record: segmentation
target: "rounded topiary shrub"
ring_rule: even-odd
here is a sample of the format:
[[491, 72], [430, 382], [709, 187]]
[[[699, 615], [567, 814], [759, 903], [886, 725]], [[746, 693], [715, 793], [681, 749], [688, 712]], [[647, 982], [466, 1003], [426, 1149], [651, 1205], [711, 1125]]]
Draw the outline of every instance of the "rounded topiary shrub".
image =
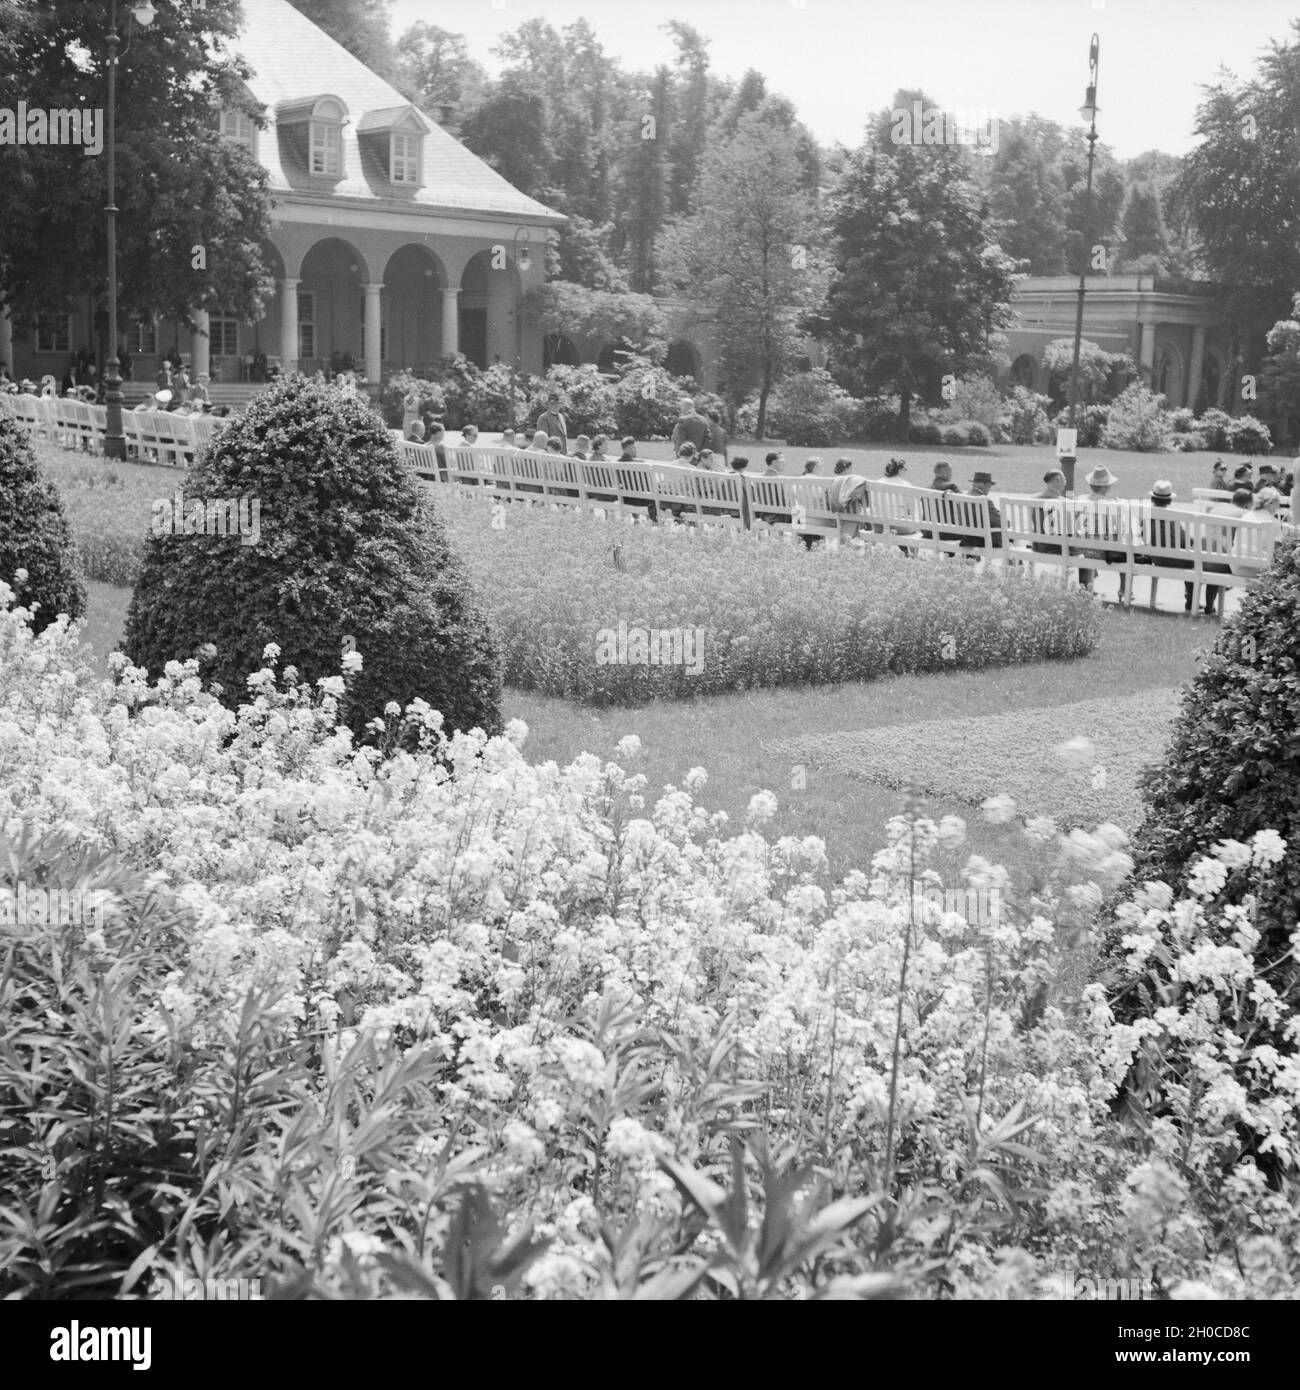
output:
[[947, 447], [961, 447], [967, 445], [970, 441], [968, 427], [962, 423], [943, 426], [941, 430], [941, 443]]
[[[10, 416], [0, 414], [0, 578], [17, 591], [21, 606], [34, 609], [32, 627], [38, 633], [53, 623], [61, 612], [75, 619], [84, 615], [86, 600], [76, 550], [57, 488], [42, 473], [25, 431]], [[26, 579], [19, 584], [15, 577], [19, 570], [26, 571]]]
[[450, 549], [443, 527], [392, 443], [380, 418], [365, 401], [296, 375], [266, 391], [201, 454], [184, 481], [185, 506], [202, 499], [209, 517], [223, 505], [238, 504], [242, 535], [151, 535], [127, 617], [124, 649], [131, 661], [158, 675], [167, 661], [188, 659], [209, 642], [217, 649], [202, 675], [221, 684], [223, 702], [234, 708], [247, 699], [246, 678], [263, 665], [262, 652], [270, 642], [280, 646], [280, 667], [293, 665], [308, 682], [339, 673], [345, 637], [353, 637], [365, 665], [350, 684], [345, 719], [356, 735], [393, 700], [402, 706], [419, 697], [442, 713], [446, 730], [480, 727], [491, 734], [500, 731], [500, 678], [496, 647], [461, 564]]

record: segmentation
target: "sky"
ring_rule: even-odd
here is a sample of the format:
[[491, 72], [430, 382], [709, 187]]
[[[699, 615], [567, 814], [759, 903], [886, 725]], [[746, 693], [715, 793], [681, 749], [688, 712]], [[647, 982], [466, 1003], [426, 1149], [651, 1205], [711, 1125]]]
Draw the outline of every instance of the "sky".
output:
[[770, 89], [789, 97], [820, 143], [858, 144], [867, 113], [888, 105], [896, 89], [921, 87], [940, 106], [1000, 118], [1032, 111], [1063, 124], [1078, 123], [1087, 80], [1091, 33], [1100, 35], [1098, 132], [1121, 159], [1154, 149], [1182, 155], [1195, 144], [1193, 125], [1201, 86], [1215, 80], [1221, 67], [1247, 77], [1271, 41], [1288, 38], [1300, 7], [1294, 0], [1235, 0], [1213, 4], [1190, 0], [393, 0], [394, 37], [418, 19], [464, 35], [471, 54], [493, 74], [501, 67], [489, 51], [499, 36], [539, 16], [558, 29], [585, 16], [607, 51], [628, 68], [650, 69], [673, 56], [673, 44], [659, 26], [677, 17], [708, 37], [713, 70], [736, 79], [750, 66], [764, 73]]

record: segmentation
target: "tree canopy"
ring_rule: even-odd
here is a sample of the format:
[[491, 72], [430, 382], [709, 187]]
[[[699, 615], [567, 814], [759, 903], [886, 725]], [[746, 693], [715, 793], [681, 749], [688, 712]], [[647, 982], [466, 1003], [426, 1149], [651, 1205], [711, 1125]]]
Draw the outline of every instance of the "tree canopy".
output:
[[701, 165], [701, 185], [710, 192], [694, 212], [673, 222], [661, 237], [657, 253], [664, 291], [688, 298], [712, 328], [721, 389], [737, 405], [755, 390], [759, 391], [758, 436], [763, 436], [768, 395], [801, 352], [800, 320], [821, 302], [827, 277], [817, 247], [820, 241], [817, 204], [805, 194], [798, 136], [793, 131], [771, 124], [759, 109], [742, 116], [730, 138], [709, 148]]
[[[270, 204], [265, 173], [240, 146], [216, 138], [216, 103], [248, 110], [243, 67], [219, 48], [241, 27], [238, 0], [209, 0], [203, 8], [160, 6], [150, 29], [135, 32], [118, 65], [117, 185], [120, 303], [125, 315], [186, 318], [193, 308], [220, 309], [253, 318], [271, 289], [257, 245], [269, 228]], [[57, 145], [0, 145], [0, 180], [6, 191], [5, 215], [0, 221], [0, 289], [19, 321], [106, 293], [107, 159]], [[103, 108], [107, 106], [106, 10], [74, 0], [50, 0], [40, 6], [18, 7], [19, 23], [5, 37], [16, 53], [16, 67], [0, 63], [0, 107], [16, 108], [19, 95], [30, 107]]]
[[[1011, 320], [1010, 300], [1015, 280], [1015, 264], [998, 243], [996, 226], [968, 168], [968, 151], [954, 145], [893, 144], [889, 138], [890, 115], [886, 110], [869, 127], [868, 142], [852, 154], [829, 202], [832, 272], [825, 314], [816, 327], [831, 346], [838, 379], [854, 393], [885, 388], [899, 392], [902, 404], [899, 432], [906, 438], [913, 395], [934, 399], [945, 375], [960, 376], [985, 363], [996, 350], [998, 334]], [[893, 109], [907, 109], [916, 93], [898, 93]]]

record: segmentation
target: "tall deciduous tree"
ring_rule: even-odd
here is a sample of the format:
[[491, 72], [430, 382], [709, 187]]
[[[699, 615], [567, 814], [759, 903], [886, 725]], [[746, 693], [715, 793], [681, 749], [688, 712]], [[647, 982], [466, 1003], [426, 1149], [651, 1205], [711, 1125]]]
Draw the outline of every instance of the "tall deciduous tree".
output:
[[613, 236], [614, 249], [635, 292], [651, 293], [655, 285], [655, 240], [668, 215], [670, 193], [668, 152], [673, 120], [673, 96], [671, 71], [661, 64], [650, 85], [632, 104], [632, 118], [623, 129], [625, 152], [618, 184], [618, 201], [623, 214]]
[[[1210, 277], [1223, 288], [1223, 307], [1234, 330], [1247, 343], [1250, 356], [1263, 348], [1263, 332], [1289, 306], [1293, 287], [1300, 283], [1300, 152], [1295, 141], [1300, 122], [1300, 43], [1273, 43], [1250, 81], [1238, 82], [1226, 78], [1208, 89], [1197, 113], [1196, 130], [1202, 141], [1186, 156], [1183, 172], [1174, 189], [1175, 219], [1186, 214], [1197, 230], [1202, 261]], [[1292, 34], [1300, 39], [1300, 21], [1294, 21]]]
[[[242, 25], [237, 0], [209, 0], [205, 6], [159, 6], [152, 27], [136, 34], [119, 64], [117, 114], [119, 297], [124, 322], [133, 314], [185, 319], [193, 309], [221, 310], [252, 319], [272, 289], [257, 246], [269, 229], [270, 204], [266, 174], [242, 148], [218, 138], [217, 104], [250, 110], [244, 87], [247, 71], [235, 60], [214, 55], [217, 41], [233, 42]], [[0, 290], [19, 322], [98, 299], [106, 293], [107, 160], [66, 145], [0, 145], [0, 186], [5, 190], [0, 229]], [[102, 109], [107, 103], [106, 8], [73, 0], [18, 7], [19, 24], [4, 36], [16, 51], [16, 68], [0, 64], [0, 106], [15, 107], [18, 91], [30, 107]]]
[[815, 250], [819, 241], [816, 206], [804, 192], [796, 135], [766, 122], [757, 111], [742, 117], [731, 139], [707, 152], [701, 167], [701, 186], [709, 191], [696, 211], [672, 224], [661, 237], [658, 252], [664, 289], [688, 297], [714, 332], [721, 389], [738, 405], [754, 388], [758, 390], [758, 437], [763, 435], [769, 394], [800, 353], [799, 321], [822, 299], [826, 280]]
[[989, 202], [992, 215], [1003, 224], [1000, 236], [1003, 249], [1016, 260], [1025, 262], [1030, 275], [1057, 275], [1065, 272], [1064, 182], [1058, 168], [1052, 167], [1040, 146], [1030, 135], [1014, 127], [1002, 133], [991, 173]]
[[1127, 266], [1162, 272], [1168, 259], [1168, 239], [1158, 192], [1152, 185], [1139, 185], [1132, 188], [1122, 219], [1122, 236], [1123, 258]]
[[390, 36], [390, 20], [391, 0], [289, 0], [294, 6], [373, 71], [391, 81], [398, 76], [396, 58]]
[[481, 65], [470, 57], [465, 38], [439, 26], [420, 21], [410, 27], [400, 36], [396, 46], [399, 84], [416, 104], [427, 110], [443, 105], [450, 105], [455, 110], [446, 127], [455, 134], [482, 98], [487, 82], [487, 74]]
[[[906, 440], [913, 396], [936, 398], [944, 375], [963, 376], [995, 352], [997, 335], [1011, 322], [1010, 300], [1015, 280], [1015, 265], [998, 243], [995, 224], [970, 172], [968, 152], [955, 145], [893, 143], [890, 138], [891, 116], [880, 112], [869, 128], [868, 143], [852, 154], [830, 201], [832, 279], [819, 331], [829, 341], [835, 375], [857, 394], [886, 387], [901, 396], [900, 436]], [[910, 109], [914, 93], [899, 92], [894, 109]]]

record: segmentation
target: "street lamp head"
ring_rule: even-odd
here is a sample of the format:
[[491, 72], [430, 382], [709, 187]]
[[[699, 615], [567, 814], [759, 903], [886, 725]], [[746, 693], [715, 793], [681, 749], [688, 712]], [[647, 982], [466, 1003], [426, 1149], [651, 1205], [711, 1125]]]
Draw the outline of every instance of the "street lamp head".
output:
[[521, 271], [526, 272], [530, 270], [531, 266], [531, 257], [527, 245], [525, 245], [519, 250], [518, 261], [518, 266]]
[[1089, 84], [1086, 91], [1085, 103], [1078, 109], [1081, 117], [1090, 124], [1094, 123], [1099, 110], [1096, 103], [1096, 84]]
[[150, 0], [142, 0], [142, 2], [132, 5], [132, 14], [137, 23], [142, 27], [147, 28], [155, 21], [157, 11]]

